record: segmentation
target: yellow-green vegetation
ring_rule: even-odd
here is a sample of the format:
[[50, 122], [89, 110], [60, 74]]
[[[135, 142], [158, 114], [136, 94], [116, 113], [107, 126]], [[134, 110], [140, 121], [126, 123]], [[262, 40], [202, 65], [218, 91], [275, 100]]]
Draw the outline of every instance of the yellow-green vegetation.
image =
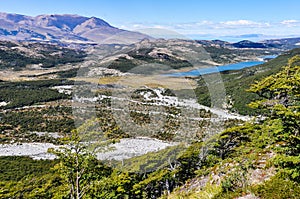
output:
[[124, 76], [120, 77], [118, 76], [114, 76], [98, 77], [99, 78], [91, 77], [81, 77], [71, 78], [71, 80], [82, 81], [89, 82], [97, 84], [118, 84], [124, 86], [129, 86], [132, 90], [138, 88], [142, 85], [147, 86], [151, 88], [155, 88], [159, 87], [173, 89], [171, 90], [193, 89], [197, 87], [196, 81], [190, 78], [188, 79], [183, 77], [181, 78], [164, 76], [160, 75], [126, 75], [128, 76]]
[[155, 152], [150, 152], [145, 155], [135, 157], [125, 160], [121, 162], [116, 162], [116, 167], [120, 170], [130, 172], [130, 173], [139, 172], [145, 173], [157, 170], [158, 169], [162, 169], [166, 167], [175, 160], [179, 158], [182, 154], [182, 152], [187, 148], [183, 144], [179, 144], [179, 145], [167, 147], [168, 148]]
[[282, 199], [284, 198], [295, 199], [299, 198], [300, 194], [300, 186], [299, 182], [294, 182], [296, 181], [290, 180], [290, 175], [283, 172], [280, 172], [274, 176], [263, 184], [260, 184], [253, 186], [252, 191], [255, 195], [262, 199], [270, 199], [268, 198], [277, 199]]
[[221, 192], [222, 192], [222, 188], [220, 185], [214, 184], [206, 184], [205, 186], [198, 190], [197, 188], [193, 189], [189, 192], [175, 192], [167, 196], [164, 196], [160, 198], [162, 199], [188, 199], [186, 198], [193, 199], [212, 199], [218, 194]]

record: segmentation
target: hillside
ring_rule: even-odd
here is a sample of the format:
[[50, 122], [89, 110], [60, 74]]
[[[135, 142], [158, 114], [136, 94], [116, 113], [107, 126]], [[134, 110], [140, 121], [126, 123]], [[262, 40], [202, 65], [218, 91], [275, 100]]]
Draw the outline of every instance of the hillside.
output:
[[88, 57], [91, 61], [96, 63], [91, 67], [95, 71], [105, 68], [116, 70], [123, 73], [128, 72], [144, 74], [155, 74], [170, 73], [170, 71], [179, 70], [186, 71], [198, 68], [208, 68], [208, 67], [240, 62], [247, 61], [260, 60], [262, 55], [270, 55], [278, 53], [282, 51], [274, 49], [266, 51], [265, 49], [249, 49], [245, 50], [235, 49], [230, 49], [226, 47], [215, 46], [210, 44], [203, 44], [199, 41], [176, 39], [157, 39], [155, 40], [144, 40], [131, 45], [105, 45], [95, 46]]
[[17, 71], [23, 69], [43, 69], [52, 68], [59, 65], [69, 64], [73, 64], [78, 63], [83, 61], [87, 54], [83, 51], [64, 47], [56, 45], [45, 44], [39, 43], [17, 42], [4, 41], [0, 41], [0, 70], [9, 70], [9, 69]]
[[[300, 141], [298, 136], [299, 130], [299, 70], [300, 56], [296, 55], [289, 59], [287, 63], [281, 67], [278, 71], [265, 77], [251, 85], [248, 91], [261, 97], [259, 100], [252, 100], [250, 106], [255, 109], [264, 110], [264, 117], [226, 130], [216, 136], [206, 141], [201, 149], [204, 151], [203, 155], [197, 157], [200, 161], [200, 170], [195, 172], [198, 176], [188, 181], [173, 193], [162, 198], [220, 198], [224, 199], [235, 198], [241, 199], [248, 198], [254, 199], [269, 198], [279, 199], [286, 198], [300, 198], [299, 185], [300, 170], [299, 145]], [[295, 52], [291, 51], [287, 56], [291, 56]], [[219, 159], [213, 156], [219, 154]]]
[[[276, 58], [269, 61], [261, 65], [256, 66], [237, 71], [227, 71], [221, 73], [222, 80], [225, 86], [226, 91], [228, 99], [228, 103], [232, 105], [231, 111], [234, 111], [246, 115], [254, 115], [260, 112], [255, 111], [246, 105], [258, 97], [257, 96], [246, 91], [251, 84], [279, 71], [284, 64], [285, 66], [290, 58], [296, 55], [300, 55], [300, 49], [298, 48], [284, 53]], [[204, 80], [199, 80], [199, 86], [196, 90], [197, 96], [199, 96], [199, 103], [201, 104], [210, 105], [210, 100], [207, 94], [207, 91]]]
[[278, 48], [278, 47], [280, 48], [287, 49], [291, 49], [299, 47], [300, 38], [298, 37], [294, 38], [289, 38], [275, 39], [262, 41], [262, 43], [264, 43], [268, 45], [271, 45]]
[[196, 41], [206, 46], [215, 46], [224, 48], [237, 49], [262, 49], [275, 50], [273, 49], [282, 50], [291, 50], [291, 49], [299, 47], [300, 38], [296, 37], [297, 38], [291, 38], [273, 39], [265, 40], [257, 42], [250, 41], [248, 40], [244, 40], [236, 42], [230, 42], [219, 40], [198, 40]]
[[[95, 48], [93, 55], [100, 57], [100, 59], [96, 60], [98, 66], [118, 70], [122, 72], [130, 72], [148, 74], [154, 73], [155, 71], [159, 72], [193, 67], [193, 63], [199, 63], [200, 67], [208, 67], [211, 63], [211, 59], [209, 55], [201, 45], [191, 40], [182, 40], [176, 39], [168, 40], [160, 39], [154, 41], [146, 40], [130, 45], [122, 45], [124, 46], [116, 45], [102, 45]], [[133, 71], [137, 69], [140, 71]]]

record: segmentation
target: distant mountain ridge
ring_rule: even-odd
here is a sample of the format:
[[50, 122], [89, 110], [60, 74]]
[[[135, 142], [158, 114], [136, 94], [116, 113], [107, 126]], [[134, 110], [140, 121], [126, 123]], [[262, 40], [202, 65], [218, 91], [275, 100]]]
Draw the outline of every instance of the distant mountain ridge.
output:
[[0, 13], [0, 39], [8, 40], [29, 41], [44, 41], [51, 42], [74, 43], [101, 43], [105, 44], [116, 43], [127, 44], [137, 42], [150, 37], [144, 34], [136, 32], [124, 30], [114, 27], [102, 19], [95, 17], [87, 17], [76, 15], [67, 14], [61, 15], [57, 14], [49, 15], [39, 15], [35, 17], [17, 14]]
[[234, 48], [241, 49], [245, 48], [256, 49], [263, 49], [272, 48], [276, 49], [289, 50], [295, 48], [299, 48], [300, 46], [300, 37], [295, 37], [297, 38], [290, 38], [274, 39], [259, 41], [260, 42], [255, 42], [248, 40], [243, 40], [238, 42], [232, 43], [226, 41], [218, 40], [197, 40], [197, 42], [205, 46], [217, 46], [227, 48]]

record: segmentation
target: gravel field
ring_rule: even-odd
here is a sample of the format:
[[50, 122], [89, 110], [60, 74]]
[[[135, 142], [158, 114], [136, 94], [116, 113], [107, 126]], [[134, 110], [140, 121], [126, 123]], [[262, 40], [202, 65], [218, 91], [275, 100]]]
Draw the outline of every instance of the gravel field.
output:
[[[169, 143], [161, 141], [156, 139], [144, 138], [127, 138], [122, 140], [119, 142], [110, 146], [114, 147], [112, 151], [101, 153], [97, 153], [97, 158], [102, 160], [106, 159], [110, 159], [121, 160], [145, 154], [149, 152], [161, 150], [169, 146], [175, 145], [177, 143]], [[55, 155], [47, 153], [48, 148], [58, 148], [59, 146], [49, 143], [23, 143], [21, 144], [6, 144], [0, 145], [0, 156], [29, 156], [35, 159], [54, 159]]]

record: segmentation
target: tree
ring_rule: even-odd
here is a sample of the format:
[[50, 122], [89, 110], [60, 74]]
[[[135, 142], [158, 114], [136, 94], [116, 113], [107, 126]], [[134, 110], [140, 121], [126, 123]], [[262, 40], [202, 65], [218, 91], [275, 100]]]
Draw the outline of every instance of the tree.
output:
[[134, 184], [136, 179], [135, 179], [133, 174], [130, 174], [126, 172], [122, 172], [118, 171], [115, 169], [109, 177], [105, 177], [98, 181], [97, 180], [92, 188], [92, 190], [90, 196], [92, 198], [108, 198], [112, 199], [125, 198], [131, 198], [132, 193], [132, 187]]
[[290, 173], [292, 178], [299, 179], [300, 175], [300, 98], [300, 56], [294, 56], [288, 61], [288, 65], [282, 68], [283, 70], [260, 81], [252, 85], [249, 91], [258, 94], [262, 99], [251, 103], [250, 106], [254, 108], [263, 109], [266, 117], [265, 123], [276, 123], [280, 128], [274, 134], [276, 142], [280, 146], [278, 148], [282, 155], [277, 156], [276, 164], [285, 168]]
[[73, 130], [70, 137], [65, 138], [64, 141], [65, 145], [59, 149], [49, 151], [56, 155], [60, 161], [56, 168], [64, 179], [68, 182], [70, 190], [69, 193], [71, 199], [80, 199], [85, 197], [89, 192], [94, 182], [101, 179], [103, 177], [110, 175], [111, 169], [106, 166], [96, 159], [96, 156], [94, 152], [89, 150], [86, 143], [82, 142], [77, 130]]
[[225, 159], [229, 154], [233, 152], [236, 147], [240, 146], [240, 144], [244, 141], [249, 141], [249, 137], [248, 136], [249, 132], [254, 131], [253, 126], [247, 123], [242, 126], [240, 126], [232, 127], [224, 131], [218, 135], [215, 141], [214, 146], [214, 151], [221, 159]]

